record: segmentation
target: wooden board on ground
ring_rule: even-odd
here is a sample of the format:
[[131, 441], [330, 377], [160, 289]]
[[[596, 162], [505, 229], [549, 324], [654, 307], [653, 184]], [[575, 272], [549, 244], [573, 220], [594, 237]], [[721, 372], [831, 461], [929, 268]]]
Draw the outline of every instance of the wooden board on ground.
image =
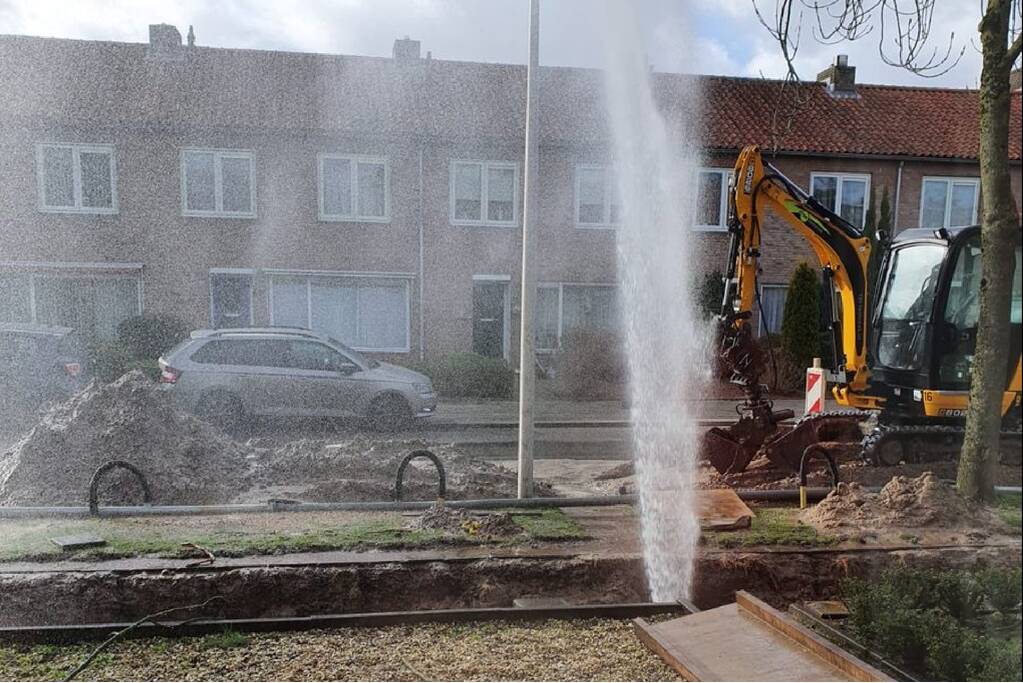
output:
[[744, 591], [738, 591], [736, 603], [655, 624], [637, 618], [633, 623], [640, 640], [687, 680], [700, 681], [742, 680], [747, 681], [887, 681], [892, 679]]
[[754, 513], [738, 496], [733, 489], [706, 489], [697, 491], [696, 502], [697, 514], [703, 530], [729, 530], [749, 528]]

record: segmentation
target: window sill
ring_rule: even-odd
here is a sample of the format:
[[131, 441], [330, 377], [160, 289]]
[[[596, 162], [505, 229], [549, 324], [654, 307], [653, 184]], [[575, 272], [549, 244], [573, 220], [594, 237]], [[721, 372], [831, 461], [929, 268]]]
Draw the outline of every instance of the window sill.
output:
[[691, 228], [696, 232], [717, 233], [727, 234], [728, 230], [726, 226], [710, 225], [695, 225]]
[[195, 218], [217, 218], [240, 219], [246, 219], [251, 220], [257, 218], [257, 213], [240, 213], [226, 212], [204, 211], [184, 211], [180, 214], [184, 217]]
[[520, 226], [518, 222], [497, 222], [475, 221], [459, 220], [451, 219], [450, 224], [454, 227], [469, 227], [482, 228], [505, 229], [516, 229]]
[[320, 222], [337, 223], [363, 223], [386, 224], [392, 223], [390, 216], [380, 217], [352, 217], [336, 215], [330, 215], [320, 214], [318, 218]]
[[620, 226], [620, 224], [616, 224], [576, 223], [574, 228], [582, 230], [599, 230], [612, 231], [617, 230]]
[[40, 206], [39, 211], [43, 213], [68, 214], [81, 215], [115, 215], [120, 212], [117, 207], [111, 208], [88, 208], [66, 207], [58, 207]]

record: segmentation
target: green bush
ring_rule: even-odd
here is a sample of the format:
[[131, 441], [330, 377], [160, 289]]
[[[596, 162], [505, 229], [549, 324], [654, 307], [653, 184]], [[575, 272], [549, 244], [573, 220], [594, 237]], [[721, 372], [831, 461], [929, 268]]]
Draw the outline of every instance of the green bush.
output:
[[117, 327], [118, 339], [136, 359], [147, 359], [154, 360], [188, 336], [190, 332], [189, 327], [183, 322], [175, 317], [161, 314], [143, 314], [123, 320]]
[[719, 270], [704, 274], [699, 286], [697, 303], [704, 316], [710, 318], [720, 313], [725, 289], [723, 273]]
[[627, 375], [621, 341], [615, 333], [604, 330], [574, 330], [563, 335], [561, 348], [554, 360], [556, 393], [574, 399], [604, 399], [620, 397]]
[[811, 365], [813, 358], [819, 354], [820, 340], [820, 284], [814, 271], [805, 263], [800, 263], [793, 273], [787, 290], [782, 327], [782, 348], [793, 362], [805, 369]]
[[474, 353], [454, 353], [435, 363], [414, 363], [414, 368], [430, 377], [438, 393], [445, 397], [460, 398], [491, 398], [504, 399], [512, 397], [515, 383], [515, 373], [503, 359], [488, 358]]
[[112, 382], [129, 370], [131, 365], [135, 360], [129, 348], [121, 342], [100, 342], [89, 348], [88, 353], [88, 365], [93, 375], [104, 382]]
[[930, 680], [1020, 680], [1021, 672], [1018, 608], [1020, 569], [987, 569], [974, 572], [963, 571], [916, 570], [899, 568], [885, 571], [879, 578], [848, 580], [843, 587], [843, 597], [850, 613], [849, 626], [854, 636], [868, 646]]

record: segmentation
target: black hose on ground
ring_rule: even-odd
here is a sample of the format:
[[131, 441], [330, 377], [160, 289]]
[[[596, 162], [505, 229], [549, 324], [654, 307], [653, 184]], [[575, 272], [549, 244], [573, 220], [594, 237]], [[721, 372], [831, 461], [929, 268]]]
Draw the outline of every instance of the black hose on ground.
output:
[[142, 489], [144, 505], [151, 505], [151, 493], [147, 480], [137, 467], [123, 460], [114, 460], [101, 465], [92, 476], [89, 487], [89, 496], [88, 501], [90, 515], [99, 516], [98, 488], [101, 478], [108, 472], [115, 469], [124, 469], [134, 474]]
[[815, 458], [820, 459], [822, 458], [826, 460], [829, 466], [832, 482], [832, 489], [837, 488], [839, 480], [839, 472], [835, 461], [831, 454], [824, 448], [818, 444], [813, 444], [805, 449], [800, 461], [799, 472], [799, 480], [800, 508], [804, 510], [807, 506], [807, 485], [808, 471], [807, 464]]
[[404, 457], [397, 470], [395, 484], [395, 501], [400, 503], [402, 499], [403, 483], [405, 472], [412, 460], [419, 458], [424, 458], [432, 461], [436, 468], [438, 473], [438, 498], [443, 499], [446, 494], [446, 475], [444, 467], [439, 458], [433, 453], [427, 450], [415, 450]]

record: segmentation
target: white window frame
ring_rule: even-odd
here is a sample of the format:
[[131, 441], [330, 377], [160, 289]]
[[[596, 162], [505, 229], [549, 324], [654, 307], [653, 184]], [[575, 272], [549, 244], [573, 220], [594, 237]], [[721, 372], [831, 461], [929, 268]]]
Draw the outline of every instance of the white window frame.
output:
[[9, 275], [25, 275], [28, 279], [30, 324], [38, 324], [36, 284], [37, 279], [91, 279], [95, 280], [132, 279], [136, 285], [137, 295], [135, 316], [145, 313], [144, 296], [143, 263], [55, 262], [4, 261], [0, 263], [0, 271]]
[[551, 289], [555, 289], [558, 291], [557, 316], [557, 323], [556, 348], [542, 348], [538, 346], [534, 350], [539, 353], [553, 353], [559, 351], [562, 347], [562, 342], [564, 327], [563, 313], [564, 295], [564, 291], [566, 287], [588, 287], [593, 288], [598, 287], [616, 290], [618, 285], [607, 283], [583, 282], [539, 282], [536, 286], [538, 290], [542, 288]]
[[[768, 289], [780, 289], [787, 290], [789, 285], [781, 283], [761, 283], [759, 286], [760, 291], [759, 296], [762, 302], [764, 295], [764, 291]], [[757, 337], [762, 337], [765, 333], [765, 326], [763, 317], [760, 313], [760, 307], [758, 304], [758, 324]], [[781, 334], [781, 324], [779, 324], [779, 329], [771, 330], [771, 334]]]
[[267, 272], [267, 303], [270, 326], [276, 325], [274, 318], [274, 297], [275, 277], [305, 278], [306, 294], [306, 328], [311, 329], [312, 307], [311, 285], [313, 279], [326, 279], [333, 278], [345, 280], [362, 279], [388, 279], [402, 282], [405, 289], [405, 306], [406, 312], [405, 343], [403, 347], [367, 347], [351, 345], [356, 351], [371, 353], [409, 353], [411, 349], [411, 290], [410, 283], [413, 276], [406, 274], [353, 272], [340, 272], [271, 270]]
[[[100, 214], [109, 215], [118, 213], [117, 175], [116, 164], [116, 148], [113, 144], [93, 143], [42, 142], [36, 145], [37, 186], [38, 192], [38, 207], [41, 212], [76, 214]], [[69, 148], [72, 152], [73, 192], [74, 206], [46, 205], [45, 200], [45, 170], [43, 158], [44, 150], [49, 149]], [[81, 152], [92, 153], [106, 153], [110, 159], [110, 177], [111, 207], [86, 207], [82, 205], [82, 184], [80, 158]]]
[[703, 173], [716, 173], [721, 175], [722, 180], [720, 201], [719, 224], [703, 224], [697, 223], [697, 217], [694, 215], [693, 221], [694, 229], [698, 231], [707, 232], [723, 232], [727, 231], [727, 207], [728, 189], [729, 181], [732, 169], [716, 167], [707, 167], [698, 169], [696, 177], [696, 199], [699, 200], [699, 175]]
[[[605, 164], [577, 164], [575, 168], [575, 193], [573, 221], [577, 229], [616, 230], [621, 222], [610, 222], [610, 208], [612, 204], [612, 199], [617, 193], [614, 183], [615, 176], [613, 167]], [[598, 170], [604, 173], [604, 198], [602, 216], [602, 221], [597, 223], [581, 222], [579, 216], [581, 194], [580, 190], [581, 182], [581, 170]]]
[[[318, 216], [320, 221], [329, 222], [390, 223], [391, 219], [391, 181], [389, 157], [339, 153], [319, 153], [317, 157], [317, 178]], [[347, 160], [349, 164], [349, 172], [352, 214], [328, 214], [325, 209], [324, 198], [324, 180], [323, 169], [325, 160]], [[359, 162], [383, 165], [384, 169], [384, 216], [370, 216], [361, 214], [359, 202], [358, 183], [358, 166]]]
[[[920, 183], [920, 200], [918, 218], [918, 226], [924, 228], [937, 228], [941, 227], [948, 228], [950, 220], [952, 195], [952, 185], [956, 183], [961, 184], [970, 184], [974, 186], [973, 209], [970, 225], [975, 225], [978, 221], [980, 190], [980, 178], [968, 176], [922, 176]], [[925, 183], [930, 182], [945, 182], [947, 188], [943, 222], [942, 226], [932, 226], [923, 224], [925, 189]]]
[[[251, 150], [186, 147], [180, 150], [180, 176], [181, 206], [182, 216], [251, 219], [257, 216], [256, 201], [255, 151]], [[191, 153], [214, 154], [214, 196], [215, 210], [201, 210], [189, 209], [187, 205], [187, 187], [186, 156]], [[249, 163], [250, 183], [250, 211], [245, 212], [223, 211], [222, 158], [247, 159]]]
[[[519, 227], [519, 162], [463, 159], [451, 159], [449, 166], [449, 216], [451, 225], [458, 226], [489, 227]], [[475, 165], [480, 167], [481, 177], [481, 208], [480, 219], [456, 219], [456, 198], [455, 169], [460, 165]], [[509, 221], [488, 220], [489, 196], [489, 173], [490, 169], [510, 169], [514, 170], [513, 191], [513, 218]]]
[[865, 181], [863, 220], [861, 224], [855, 227], [862, 229], [865, 225], [866, 217], [870, 210], [871, 188], [871, 174], [822, 171], [813, 171], [810, 177], [810, 190], [809, 194], [813, 196], [814, 179], [819, 178], [836, 178], [837, 182], [836, 191], [836, 204], [833, 210], [835, 214], [841, 216], [841, 211], [843, 195], [843, 188], [845, 180]]

